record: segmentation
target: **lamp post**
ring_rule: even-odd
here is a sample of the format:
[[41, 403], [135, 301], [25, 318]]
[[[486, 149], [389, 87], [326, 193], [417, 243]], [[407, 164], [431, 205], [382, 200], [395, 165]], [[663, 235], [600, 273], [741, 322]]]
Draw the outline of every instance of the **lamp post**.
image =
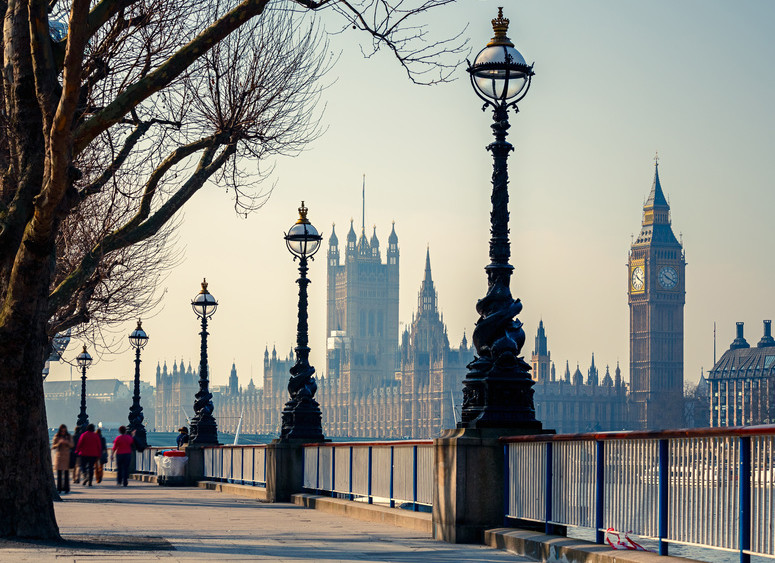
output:
[[319, 405], [314, 398], [317, 388], [314, 376], [315, 370], [309, 363], [307, 296], [307, 287], [310, 282], [307, 277], [308, 263], [320, 247], [322, 237], [307, 218], [307, 209], [302, 201], [299, 211], [300, 217], [284, 237], [288, 249], [294, 257], [299, 259], [299, 290], [296, 356], [296, 363], [290, 370], [291, 375], [288, 386], [290, 399], [286, 404], [282, 414], [281, 440], [300, 439], [320, 442], [324, 439]]
[[141, 349], [148, 343], [148, 336], [142, 328], [141, 320], [138, 319], [137, 326], [128, 337], [131, 345], [135, 348], [135, 369], [133, 401], [129, 411], [128, 420], [129, 420], [128, 431], [134, 432], [133, 437], [138, 447], [137, 449], [142, 451], [147, 445], [146, 430], [143, 424], [144, 416], [142, 412], [143, 408], [140, 404], [140, 377]]
[[541, 430], [541, 424], [535, 417], [530, 367], [519, 355], [526, 338], [520, 321], [515, 318], [522, 308], [520, 300], [511, 298], [510, 279], [513, 269], [510, 263], [507, 157], [514, 147], [506, 140], [508, 128], [508, 108], [518, 111], [517, 104], [526, 94], [530, 86], [533, 70], [506, 35], [509, 23], [499, 7], [498, 17], [492, 20], [494, 36], [468, 69], [474, 91], [485, 103], [482, 110], [492, 107], [494, 122], [491, 126], [495, 139], [486, 149], [493, 155], [491, 231], [489, 247], [490, 264], [485, 267], [488, 281], [487, 295], [478, 301], [476, 307], [479, 317], [472, 338], [477, 354], [468, 366], [469, 370], [463, 384], [463, 405], [459, 428], [523, 428], [527, 430]]
[[89, 423], [88, 416], [86, 410], [86, 374], [87, 368], [92, 364], [92, 358], [87, 351], [86, 345], [83, 345], [83, 350], [76, 358], [77, 365], [82, 369], [82, 378], [81, 399], [80, 412], [76, 424], [80, 429], [81, 434]]
[[206, 278], [201, 285], [201, 290], [191, 302], [192, 308], [197, 316], [201, 319], [201, 338], [199, 376], [199, 383], [200, 389], [195, 396], [196, 400], [194, 404], [194, 416], [190, 422], [190, 438], [189, 445], [218, 445], [216, 421], [212, 414], [214, 409], [212, 395], [209, 391], [207, 347], [207, 321], [213, 316], [217, 309], [218, 303], [207, 288]]

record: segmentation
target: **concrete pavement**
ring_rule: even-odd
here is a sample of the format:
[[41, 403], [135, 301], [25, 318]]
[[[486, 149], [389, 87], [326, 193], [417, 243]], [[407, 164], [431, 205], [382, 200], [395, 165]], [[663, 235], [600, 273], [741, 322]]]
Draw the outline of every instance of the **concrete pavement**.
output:
[[229, 561], [334, 562], [365, 561], [406, 563], [423, 562], [454, 562], [513, 563], [533, 560], [484, 546], [453, 545], [432, 540], [428, 534], [382, 524], [355, 520], [290, 504], [270, 504], [200, 488], [170, 488], [148, 483], [132, 482], [125, 488], [106, 481], [90, 489], [74, 484], [73, 492], [54, 508], [65, 544], [0, 541], [0, 561], [7, 563], [26, 561], [68, 561], [79, 562], [128, 561], [132, 562], [214, 560]]

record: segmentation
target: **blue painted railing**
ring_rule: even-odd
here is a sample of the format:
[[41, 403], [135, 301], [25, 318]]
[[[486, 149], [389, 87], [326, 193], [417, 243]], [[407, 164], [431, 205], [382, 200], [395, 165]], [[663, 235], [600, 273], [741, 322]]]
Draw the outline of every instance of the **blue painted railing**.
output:
[[391, 507], [402, 506], [417, 511], [432, 504], [433, 469], [433, 440], [415, 441], [366, 442], [310, 444], [304, 445], [304, 488], [310, 492], [371, 503], [383, 503]]
[[519, 436], [504, 438], [506, 486], [506, 519], [543, 522], [548, 534], [555, 525], [593, 529], [597, 543], [602, 543], [608, 530], [655, 540], [660, 554], [667, 555], [669, 544], [682, 544], [739, 553], [740, 563], [748, 563], [752, 554], [775, 559], [775, 426], [648, 432], [620, 432], [567, 435]]

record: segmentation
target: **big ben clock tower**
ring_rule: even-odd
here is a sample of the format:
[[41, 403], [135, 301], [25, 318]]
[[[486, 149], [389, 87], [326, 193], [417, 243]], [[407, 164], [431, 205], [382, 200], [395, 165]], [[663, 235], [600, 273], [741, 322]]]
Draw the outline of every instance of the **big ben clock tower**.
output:
[[685, 258], [683, 248], [671, 229], [670, 208], [662, 190], [658, 173], [658, 160], [655, 158], [655, 172], [653, 186], [643, 209], [642, 228], [630, 251], [628, 265], [628, 298], [630, 313], [630, 357], [631, 419], [636, 429], [661, 429], [682, 427], [683, 418], [683, 313], [685, 301]]

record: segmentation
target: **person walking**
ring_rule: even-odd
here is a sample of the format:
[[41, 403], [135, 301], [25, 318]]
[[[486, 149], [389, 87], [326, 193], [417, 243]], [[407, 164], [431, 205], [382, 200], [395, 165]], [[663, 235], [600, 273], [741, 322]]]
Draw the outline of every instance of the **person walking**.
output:
[[129, 467], [131, 459], [132, 446], [134, 442], [133, 437], [127, 433], [127, 428], [124, 426], [119, 426], [119, 434], [114, 440], [111, 455], [112, 460], [115, 454], [117, 469], [117, 485], [126, 487], [128, 484], [128, 479]]
[[187, 446], [190, 438], [188, 433], [188, 429], [186, 426], [179, 428], [179, 434], [176, 439], [177, 449], [180, 450]]
[[[70, 461], [69, 466], [72, 471], [72, 482], [77, 485], [80, 481], [80, 471], [81, 461], [76, 452], [76, 448], [74, 446], [70, 452]], [[76, 444], [82, 432], [80, 426], [76, 425], [74, 429], [73, 438], [74, 444]]]
[[98, 484], [102, 481], [104, 466], [107, 462], [107, 449], [106, 440], [102, 433], [101, 428], [97, 428], [95, 432], [100, 438], [101, 446], [100, 456], [96, 462], [95, 467], [95, 479]]
[[83, 483], [84, 486], [92, 486], [95, 464], [100, 455], [102, 446], [99, 437], [95, 432], [95, 425], [89, 424], [85, 432], [80, 437], [76, 449], [81, 458], [82, 465]]
[[57, 491], [60, 493], [70, 493], [70, 487], [69, 480], [70, 458], [71, 452], [74, 446], [72, 436], [68, 433], [66, 425], [62, 424], [53, 438], [52, 443], [52, 450], [54, 454], [53, 462], [53, 466], [56, 471], [57, 483]]

